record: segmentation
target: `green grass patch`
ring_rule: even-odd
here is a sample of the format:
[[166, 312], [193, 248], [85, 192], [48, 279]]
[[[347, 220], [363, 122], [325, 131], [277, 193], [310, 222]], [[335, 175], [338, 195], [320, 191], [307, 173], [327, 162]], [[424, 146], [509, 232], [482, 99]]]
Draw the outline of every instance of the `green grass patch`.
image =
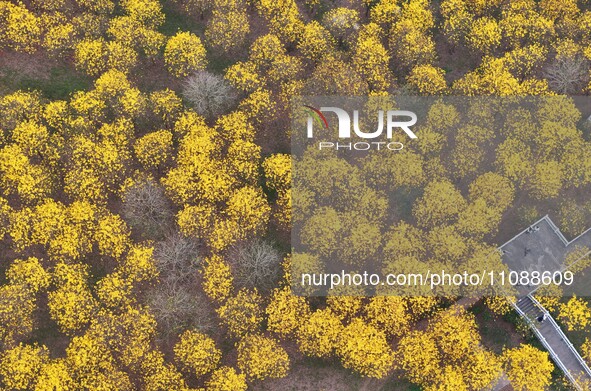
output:
[[511, 339], [512, 335], [508, 331], [508, 329], [514, 331], [512, 332], [517, 333], [513, 324], [502, 317], [496, 315], [491, 312], [481, 300], [468, 310], [475, 315], [482, 340], [484, 346], [498, 354], [502, 353], [503, 349], [515, 347]]
[[414, 384], [405, 379], [401, 379], [396, 377], [394, 377], [385, 384], [379, 391], [420, 391], [423, 389], [418, 385]]
[[233, 59], [223, 56], [213, 55], [208, 56], [209, 63], [208, 64], [208, 69], [212, 72], [218, 74], [224, 74], [226, 69], [235, 63], [235, 59]]
[[402, 220], [407, 221], [412, 221], [412, 208], [415, 202], [421, 193], [419, 190], [410, 188], [399, 188], [394, 191], [389, 193], [389, 200], [390, 213], [392, 217], [391, 223]]
[[62, 100], [66, 99], [74, 92], [88, 89], [92, 84], [91, 80], [87, 77], [67, 67], [52, 67], [47, 78], [34, 78], [28, 75], [23, 75], [14, 69], [6, 69], [2, 70], [0, 78], [0, 84], [4, 86], [2, 93], [10, 93], [19, 90], [36, 90], [41, 92], [44, 97], [53, 100]]
[[169, 1], [163, 2], [163, 12], [165, 15], [165, 23], [160, 27], [159, 31], [168, 36], [172, 36], [181, 31], [188, 31], [196, 33], [203, 33], [205, 28], [205, 21], [198, 22], [181, 10], [177, 5], [173, 4]]

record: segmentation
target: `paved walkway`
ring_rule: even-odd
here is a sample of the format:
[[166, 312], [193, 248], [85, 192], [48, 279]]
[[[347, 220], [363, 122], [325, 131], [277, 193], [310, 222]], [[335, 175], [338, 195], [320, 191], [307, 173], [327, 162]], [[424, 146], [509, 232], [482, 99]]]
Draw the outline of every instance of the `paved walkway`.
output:
[[[583, 247], [591, 250], [591, 228], [569, 242], [552, 221], [548, 214], [498, 248], [502, 254], [502, 259], [511, 271], [527, 271], [552, 272], [565, 270], [564, 261], [569, 253], [576, 249]], [[535, 290], [536, 286], [516, 286], [520, 296], [530, 294]]]
[[586, 382], [591, 380], [591, 371], [587, 365], [549, 313], [531, 296], [525, 296], [518, 300], [514, 305], [519, 314], [525, 319], [538, 338], [549, 352], [552, 359], [565, 374], [575, 386], [578, 381]]
[[[580, 246], [591, 249], [591, 228], [571, 241], [567, 240], [548, 216], [545, 216], [499, 248], [503, 254], [503, 262], [513, 271], [560, 271], [564, 270], [563, 262], [569, 252]], [[576, 380], [591, 381], [591, 371], [551, 316], [531, 295], [534, 287], [520, 287], [520, 299], [514, 306], [518, 313], [527, 321], [531, 328], [549, 352], [552, 359], [578, 389]], [[365, 391], [381, 389], [388, 381], [389, 377], [382, 379], [366, 379], [361, 385], [359, 389]], [[504, 373], [494, 386], [492, 391], [508, 391], [513, 389]], [[477, 298], [462, 298], [455, 304], [460, 307], [467, 308], [473, 305]], [[541, 323], [536, 319], [545, 313], [545, 320]]]
[[[546, 215], [499, 248], [502, 254], [503, 261], [511, 271], [533, 271], [546, 272], [564, 271], [566, 267], [564, 262], [569, 253], [579, 248], [591, 249], [591, 228], [572, 240], [567, 240], [550, 218]], [[516, 286], [519, 295], [517, 302], [513, 304], [518, 313], [522, 316], [550, 354], [551, 358], [565, 374], [578, 390], [582, 388], [576, 382], [591, 382], [591, 371], [580, 355], [549, 313], [532, 295], [536, 288], [535, 286]]]

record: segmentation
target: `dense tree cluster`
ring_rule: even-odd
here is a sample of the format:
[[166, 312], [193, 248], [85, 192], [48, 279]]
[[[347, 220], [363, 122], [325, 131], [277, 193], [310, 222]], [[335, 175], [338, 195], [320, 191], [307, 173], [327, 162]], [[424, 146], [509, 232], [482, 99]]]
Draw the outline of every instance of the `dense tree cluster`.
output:
[[[501, 267], [499, 256], [488, 257], [500, 238], [499, 229], [510, 213], [539, 217], [535, 204], [551, 205], [569, 235], [580, 233], [591, 215], [590, 203], [581, 196], [591, 191], [591, 144], [579, 110], [571, 99], [556, 95], [590, 93], [591, 11], [575, 1], [359, 0], [330, 1], [318, 0], [35, 0], [0, 2], [0, 84], [4, 79], [5, 58], [61, 65], [89, 82], [89, 88], [76, 88], [62, 98], [51, 98], [48, 90], [0, 85], [0, 384], [1, 390], [243, 391], [269, 379], [284, 378], [297, 363], [313, 358], [344, 367], [362, 377], [383, 378], [396, 374], [428, 390], [478, 390], [488, 388], [504, 372], [516, 389], [542, 390], [550, 385], [553, 366], [545, 352], [526, 344], [495, 353], [484, 346], [473, 314], [451, 304], [457, 298], [451, 294], [363, 297], [360, 292], [338, 292], [327, 298], [295, 296], [290, 283], [294, 274], [323, 270], [325, 259], [337, 256], [358, 271], [368, 261], [383, 255], [380, 272], [421, 272], [429, 265], [477, 270]], [[528, 109], [513, 108], [502, 112], [477, 99], [462, 110], [434, 99], [415, 143], [403, 152], [363, 160], [358, 167], [328, 154], [307, 151], [299, 163], [310, 192], [292, 192], [292, 157], [288, 154], [292, 98], [303, 94], [356, 96], [547, 95]], [[560, 302], [555, 291], [539, 297], [570, 331], [590, 330], [591, 308], [580, 296]], [[302, 224], [302, 243], [310, 251], [287, 254], [294, 207], [293, 224]], [[485, 303], [498, 314], [508, 312], [507, 302], [491, 296]], [[591, 341], [582, 346], [583, 357], [591, 361]], [[354, 244], [345, 248], [334, 245], [342, 240]], [[317, 206], [330, 195], [333, 203]]]

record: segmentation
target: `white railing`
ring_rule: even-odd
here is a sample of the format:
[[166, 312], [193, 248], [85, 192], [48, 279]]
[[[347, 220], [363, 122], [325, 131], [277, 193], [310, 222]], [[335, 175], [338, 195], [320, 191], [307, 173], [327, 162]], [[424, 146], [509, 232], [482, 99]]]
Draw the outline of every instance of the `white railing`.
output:
[[[519, 307], [517, 303], [508, 300], [518, 313], [526, 322], [543, 345], [548, 351], [552, 359], [565, 374], [577, 390], [582, 390], [582, 387], [577, 380], [564, 364], [545, 338], [532, 319], [529, 318]], [[585, 361], [578, 352], [551, 315], [537, 300], [533, 295], [537, 288], [525, 296], [530, 299], [534, 306], [543, 312], [545, 317], [556, 331], [562, 340], [568, 347], [582, 367], [586, 375], [591, 378], [591, 370]], [[567, 247], [587, 234], [591, 233], [591, 227], [569, 242], [547, 214], [541, 219], [529, 226], [529, 227], [501, 246], [496, 249], [499, 250], [532, 227], [544, 221], [546, 221], [550, 227], [563, 243]], [[576, 260], [570, 265], [563, 265], [561, 269], [563, 271], [567, 270], [591, 254], [591, 249], [587, 253]]]
[[582, 237], [587, 234], [591, 231], [591, 228], [589, 228], [573, 239], [569, 242], [569, 245], [574, 242], [581, 238]]
[[545, 215], [537, 221], [533, 223], [519, 233], [509, 240], [500, 246], [499, 245], [498, 249], [502, 249], [505, 246], [510, 243], [514, 240], [519, 236], [525, 233], [533, 226], [537, 225], [543, 221], [550, 219], [548, 215]]
[[516, 310], [534, 332], [543, 345], [548, 351], [552, 359], [565, 374], [578, 391], [582, 391], [581, 387], [577, 381], [568, 369], [567, 369], [558, 356], [535, 325], [524, 312], [520, 309], [516, 303], [512, 304]]
[[560, 230], [554, 223], [547, 214], [544, 218], [556, 234], [564, 244], [566, 246], [568, 246], [570, 243], [564, 236]]
[[591, 233], [591, 227], [586, 230], [571, 240], [569, 241], [550, 217], [546, 213], [546, 215], [530, 225], [525, 229], [506, 242], [497, 248], [501, 249], [505, 246], [510, 243], [514, 240], [519, 236], [525, 233], [530, 229], [535, 226], [545, 221], [564, 244], [566, 248], [567, 247], [587, 234]]
[[591, 370], [585, 361], [580, 355], [578, 351], [575, 349], [573, 345], [552, 316], [549, 313], [534, 297], [530, 295], [529, 297], [536, 306], [543, 311], [546, 317], [559, 334], [560, 336], [575, 356], [583, 368], [587, 375], [591, 377]]

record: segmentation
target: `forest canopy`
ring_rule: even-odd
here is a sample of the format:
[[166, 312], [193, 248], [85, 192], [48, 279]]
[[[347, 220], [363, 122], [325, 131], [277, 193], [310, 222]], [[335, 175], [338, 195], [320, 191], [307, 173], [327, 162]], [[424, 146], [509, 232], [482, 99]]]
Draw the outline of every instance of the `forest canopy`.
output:
[[[590, 94], [591, 12], [586, 1], [372, 0], [0, 0], [0, 390], [62, 390], [229, 391], [281, 389], [380, 389], [391, 385], [428, 390], [481, 390], [508, 378], [515, 389], [536, 391], [564, 383], [548, 356], [504, 299], [492, 295], [468, 304], [455, 295], [419, 293], [411, 297], [349, 291], [326, 297], [303, 297], [291, 292], [292, 275], [319, 269], [336, 248], [326, 237], [356, 243], [340, 256], [356, 267], [375, 256], [374, 247], [384, 254], [383, 270], [422, 268], [428, 261], [452, 267], [462, 259], [475, 270], [483, 266], [474, 261], [548, 213], [570, 239], [591, 226], [591, 130], [585, 109], [566, 96]], [[310, 151], [301, 157], [305, 173], [316, 180], [309, 192], [292, 192], [292, 103], [295, 96], [417, 97], [434, 99], [412, 143], [404, 151], [362, 160], [360, 168]], [[560, 289], [548, 288], [539, 298], [568, 331], [578, 333], [574, 344], [591, 361], [591, 308], [586, 297], [563, 298]], [[505, 126], [486, 106], [455, 108], [438, 99], [447, 96], [516, 96], [544, 96], [546, 103], [503, 113]], [[290, 231], [309, 216], [303, 231], [306, 251], [292, 252]], [[318, 197], [334, 191], [339, 199], [314, 211]], [[459, 122], [466, 109], [470, 120]]]

